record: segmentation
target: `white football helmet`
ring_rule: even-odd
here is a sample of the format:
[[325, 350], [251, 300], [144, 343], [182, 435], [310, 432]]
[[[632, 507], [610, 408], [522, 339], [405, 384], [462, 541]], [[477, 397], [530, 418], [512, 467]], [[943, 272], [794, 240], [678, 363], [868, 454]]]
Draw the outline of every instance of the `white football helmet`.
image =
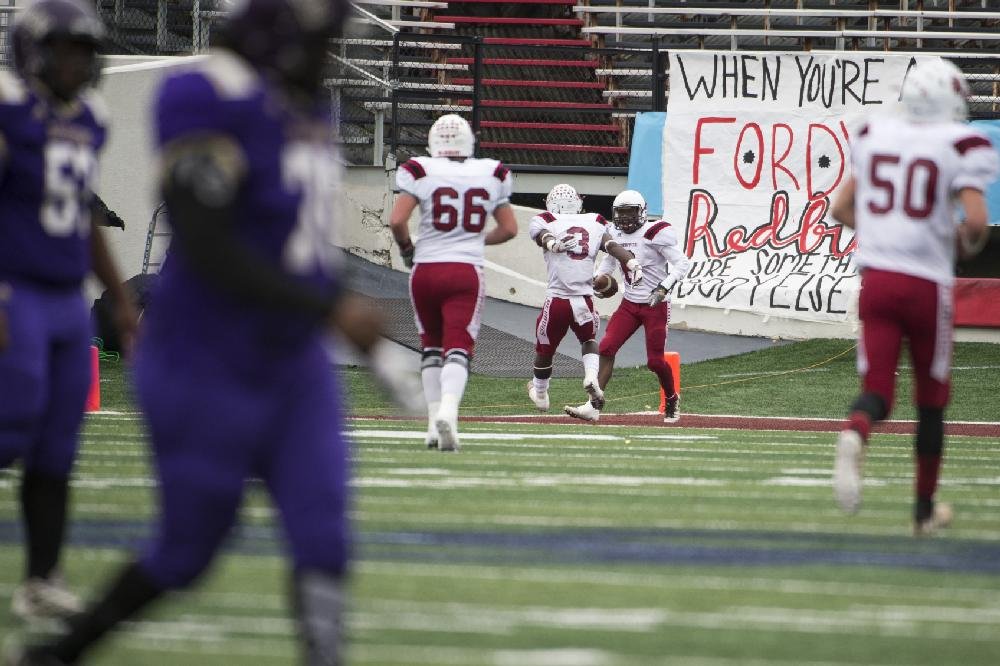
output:
[[468, 122], [460, 116], [455, 114], [446, 114], [438, 118], [431, 126], [428, 137], [428, 150], [431, 157], [471, 157], [474, 152], [475, 139], [471, 128]]
[[647, 205], [644, 198], [637, 190], [625, 190], [618, 194], [613, 201], [613, 223], [617, 228], [625, 233], [632, 233], [641, 227], [647, 220]]
[[583, 204], [582, 199], [573, 187], [567, 184], [558, 184], [551, 189], [546, 198], [546, 208], [550, 213], [557, 214], [577, 214], [581, 212]]
[[969, 88], [964, 75], [959, 68], [950, 62], [940, 58], [935, 58], [916, 64], [908, 73], [902, 85], [900, 100], [909, 119], [914, 122], [966, 121], [968, 112], [967, 103]]

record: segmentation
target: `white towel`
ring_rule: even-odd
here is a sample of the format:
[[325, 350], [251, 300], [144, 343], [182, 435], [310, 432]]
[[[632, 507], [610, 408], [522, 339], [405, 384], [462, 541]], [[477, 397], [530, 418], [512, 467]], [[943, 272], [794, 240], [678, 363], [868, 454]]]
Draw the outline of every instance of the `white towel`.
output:
[[572, 310], [575, 322], [579, 325], [585, 325], [589, 323], [593, 320], [593, 314], [587, 303], [585, 297], [579, 296], [575, 296], [568, 299]]

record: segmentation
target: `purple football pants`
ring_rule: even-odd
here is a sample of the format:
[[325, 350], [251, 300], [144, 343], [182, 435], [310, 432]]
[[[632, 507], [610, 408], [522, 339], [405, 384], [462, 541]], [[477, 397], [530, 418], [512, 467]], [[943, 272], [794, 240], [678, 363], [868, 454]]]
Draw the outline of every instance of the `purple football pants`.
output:
[[136, 361], [136, 382], [139, 399], [148, 422], [159, 482], [160, 515], [156, 535], [140, 560], [145, 573], [165, 590], [189, 585], [210, 563], [236, 519], [246, 480], [252, 476], [263, 481], [279, 514], [296, 570], [317, 570], [338, 576], [345, 574], [349, 552], [348, 495], [349, 463], [348, 446], [342, 434], [340, 399], [330, 361], [318, 341], [276, 361], [271, 350], [263, 350], [256, 362], [239, 364], [197, 343], [141, 339]]
[[67, 477], [72, 469], [90, 381], [90, 353], [91, 327], [87, 309], [79, 289], [56, 289], [21, 283], [13, 283], [9, 301], [1, 305], [8, 318], [10, 344], [0, 355], [0, 469], [21, 458], [25, 470], [61, 478]]

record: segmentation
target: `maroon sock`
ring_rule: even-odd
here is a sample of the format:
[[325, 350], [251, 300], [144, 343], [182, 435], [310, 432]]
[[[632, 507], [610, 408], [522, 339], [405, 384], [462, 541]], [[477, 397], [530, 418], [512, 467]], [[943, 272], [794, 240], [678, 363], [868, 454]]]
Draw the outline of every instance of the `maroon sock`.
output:
[[918, 455], [916, 462], [916, 495], [918, 499], [923, 499], [927, 500], [932, 499], [937, 487], [939, 472], [942, 460], [941, 455]]
[[872, 424], [870, 417], [866, 412], [858, 410], [850, 414], [846, 427], [848, 429], [852, 429], [858, 432], [862, 438], [863, 442], [867, 444], [870, 435]]

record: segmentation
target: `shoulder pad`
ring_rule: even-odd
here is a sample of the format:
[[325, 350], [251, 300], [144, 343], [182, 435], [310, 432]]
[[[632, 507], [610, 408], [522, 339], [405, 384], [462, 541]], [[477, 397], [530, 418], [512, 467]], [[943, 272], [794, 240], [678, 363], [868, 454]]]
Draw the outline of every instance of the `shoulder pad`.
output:
[[556, 221], [555, 215], [550, 212], [546, 211], [537, 216], [538, 218], [547, 223], [550, 223]]
[[504, 166], [501, 162], [498, 162], [496, 167], [493, 172], [493, 176], [497, 178], [500, 182], [504, 182], [508, 177], [510, 172], [508, 168]]
[[222, 51], [215, 51], [208, 57], [196, 64], [191, 70], [202, 75], [213, 87], [220, 98], [225, 99], [238, 99], [248, 97], [258, 89], [260, 84], [260, 76], [244, 60], [233, 54]]
[[423, 165], [417, 160], [412, 158], [401, 164], [399, 168], [404, 169], [416, 180], [426, 176], [426, 171]]
[[954, 142], [954, 148], [960, 155], [964, 155], [969, 151], [978, 148], [992, 148], [991, 142], [984, 136], [976, 134], [972, 134], [963, 137]]
[[27, 89], [22, 80], [9, 70], [0, 70], [0, 104], [20, 104], [26, 101], [28, 96]]
[[660, 221], [653, 224], [644, 232], [644, 236], [647, 240], [651, 240], [661, 231], [666, 228], [670, 226], [670, 224], [664, 221]]

